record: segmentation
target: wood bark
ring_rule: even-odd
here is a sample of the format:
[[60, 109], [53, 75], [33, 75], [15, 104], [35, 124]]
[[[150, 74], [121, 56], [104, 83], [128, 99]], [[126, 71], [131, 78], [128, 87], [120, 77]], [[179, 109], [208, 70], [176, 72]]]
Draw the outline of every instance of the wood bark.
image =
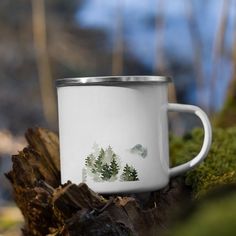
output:
[[129, 235], [146, 236], [159, 235], [167, 229], [175, 212], [185, 203], [190, 200], [190, 191], [184, 184], [182, 178], [173, 179], [166, 188], [158, 191], [138, 194], [100, 195], [94, 192], [84, 183], [76, 184], [69, 182], [63, 185], [60, 184], [60, 167], [58, 137], [55, 133], [49, 131], [41, 128], [34, 128], [28, 130], [25, 135], [29, 145], [17, 154], [12, 157], [13, 166], [11, 171], [5, 175], [12, 184], [15, 201], [22, 212], [25, 220], [25, 224], [22, 230], [23, 235], [71, 235], [102, 236], [106, 235], [113, 236], [121, 236]]

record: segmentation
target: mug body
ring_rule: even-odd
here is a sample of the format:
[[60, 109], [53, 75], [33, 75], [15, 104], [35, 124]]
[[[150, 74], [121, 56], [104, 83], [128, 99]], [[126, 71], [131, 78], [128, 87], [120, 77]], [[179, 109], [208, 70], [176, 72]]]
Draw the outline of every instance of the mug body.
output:
[[169, 180], [169, 163], [167, 107], [167, 90], [168, 80], [164, 77], [116, 77], [64, 79], [57, 81], [59, 124], [60, 146], [61, 176], [62, 184], [69, 180], [75, 183], [85, 182], [93, 190], [100, 193], [133, 192], [140, 192], [156, 190], [165, 186]]

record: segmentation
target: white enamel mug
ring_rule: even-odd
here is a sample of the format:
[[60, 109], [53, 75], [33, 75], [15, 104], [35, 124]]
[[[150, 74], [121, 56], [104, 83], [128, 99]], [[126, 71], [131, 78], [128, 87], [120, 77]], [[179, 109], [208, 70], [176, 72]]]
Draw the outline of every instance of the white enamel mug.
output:
[[[152, 191], [162, 188], [167, 185], [171, 176], [175, 176], [193, 168], [205, 158], [210, 148], [212, 136], [211, 126], [206, 114], [198, 107], [190, 105], [176, 104], [169, 104], [167, 97], [168, 77], [158, 76], [112, 76], [110, 77], [93, 77], [60, 79], [56, 81], [58, 96], [59, 128], [60, 142], [61, 178], [62, 184], [69, 180], [75, 183], [85, 182], [92, 190], [101, 193], [136, 192]], [[168, 115], [168, 111], [175, 111], [193, 113], [201, 119], [205, 133], [202, 147], [198, 155], [190, 161], [177, 167], [169, 168]]]

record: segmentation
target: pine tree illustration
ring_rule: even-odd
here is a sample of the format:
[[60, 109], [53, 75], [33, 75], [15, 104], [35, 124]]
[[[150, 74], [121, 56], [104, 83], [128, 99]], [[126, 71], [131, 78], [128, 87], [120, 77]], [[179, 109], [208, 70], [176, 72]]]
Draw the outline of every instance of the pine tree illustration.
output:
[[[101, 180], [105, 181], [110, 180], [108, 181], [113, 181], [117, 180], [117, 176], [119, 172], [120, 168], [119, 160], [118, 156], [114, 153], [111, 146], [109, 145], [106, 149], [100, 148], [100, 150], [97, 146], [96, 153], [94, 152], [90, 153], [85, 159], [86, 174], [85, 171], [83, 176], [85, 180], [86, 179], [88, 174], [89, 177], [93, 177], [94, 182], [95, 181], [101, 181]], [[131, 169], [129, 169], [129, 172], [131, 172]], [[128, 174], [131, 175], [133, 174]]]
[[121, 180], [124, 181], [137, 181], [139, 180], [137, 171], [136, 170], [134, 167], [130, 166], [127, 163], [124, 168], [121, 176]]
[[102, 180], [109, 180], [111, 178], [112, 174], [112, 173], [108, 164], [104, 164], [101, 171], [101, 176]]
[[93, 163], [94, 156], [95, 155], [91, 154], [90, 155], [86, 157], [85, 161], [85, 165], [88, 167], [92, 167]]
[[105, 153], [104, 149], [102, 147], [101, 149], [97, 159], [95, 160], [95, 164], [94, 164], [96, 172], [101, 172], [102, 170], [103, 165], [103, 161]]
[[107, 154], [110, 156], [112, 156], [114, 153], [111, 146], [109, 145], [107, 149], [106, 150]]
[[117, 155], [113, 155], [113, 158], [110, 164], [110, 171], [112, 175], [112, 176], [116, 176], [118, 174], [119, 170], [120, 169], [118, 164], [115, 159], [115, 156]]
[[138, 181], [139, 180], [138, 175], [138, 174], [135, 168], [132, 168], [130, 175], [130, 176], [133, 182], [134, 181]]
[[121, 180], [124, 181], [129, 181], [129, 178], [130, 168], [128, 164], [126, 164], [124, 168], [121, 176]]

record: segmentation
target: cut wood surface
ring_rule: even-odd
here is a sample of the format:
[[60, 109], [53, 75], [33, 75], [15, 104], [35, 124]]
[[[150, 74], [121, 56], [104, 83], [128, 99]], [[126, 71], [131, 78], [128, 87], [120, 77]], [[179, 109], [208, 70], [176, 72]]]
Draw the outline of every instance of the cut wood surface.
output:
[[135, 194], [105, 195], [100, 195], [94, 192], [84, 183], [76, 184], [69, 182], [63, 185], [60, 184], [60, 174], [59, 143], [57, 134], [41, 128], [28, 129], [25, 136], [29, 145], [12, 158], [13, 165], [11, 171], [5, 175], [10, 181], [13, 187], [14, 196], [16, 203], [24, 215], [25, 224], [22, 230], [23, 235], [69, 235], [102, 236], [122, 236], [129, 235], [146, 236], [159, 235], [168, 228], [168, 225], [171, 221], [175, 212], [177, 212], [181, 205], [190, 199], [190, 191], [184, 184], [181, 178], [171, 180], [169, 185], [164, 189], [153, 192]]

